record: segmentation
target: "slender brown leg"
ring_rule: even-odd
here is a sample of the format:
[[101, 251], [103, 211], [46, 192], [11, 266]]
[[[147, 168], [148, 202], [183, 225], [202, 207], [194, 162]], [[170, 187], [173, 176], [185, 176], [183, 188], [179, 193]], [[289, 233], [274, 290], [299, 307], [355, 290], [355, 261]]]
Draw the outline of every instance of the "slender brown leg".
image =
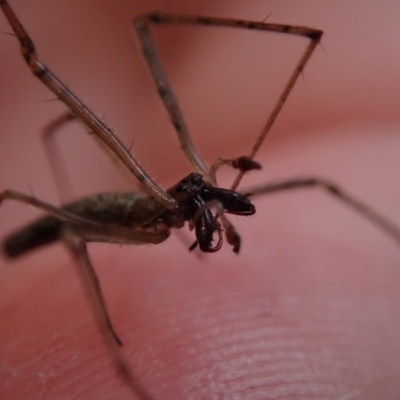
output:
[[116, 332], [111, 321], [102, 292], [98, 278], [87, 253], [86, 240], [82, 237], [76, 236], [73, 230], [66, 228], [63, 235], [64, 241], [75, 260], [78, 265], [78, 271], [86, 291], [94, 309], [96, 318], [97, 324], [107, 347], [109, 350], [116, 369], [118, 373], [128, 386], [134, 395], [143, 400], [154, 400], [153, 396], [141, 385], [139, 379], [135, 377], [126, 359], [121, 351], [122, 342]]
[[100, 224], [66, 211], [62, 209], [52, 205], [44, 202], [32, 196], [29, 196], [19, 192], [10, 190], [5, 190], [0, 192], [0, 205], [5, 200], [12, 200], [30, 205], [34, 207], [42, 210], [64, 221], [96, 227], [101, 226]]
[[71, 111], [81, 121], [115, 154], [136, 177], [146, 189], [151, 194], [162, 204], [169, 209], [175, 209], [177, 206], [177, 202], [155, 183], [147, 174], [114, 133], [76, 96], [38, 59], [34, 44], [6, 0], [0, 0], [0, 5], [14, 32], [20, 43], [23, 56], [32, 73], [46, 85]]
[[68, 199], [73, 197], [72, 185], [67, 172], [60, 149], [55, 140], [55, 134], [66, 124], [76, 119], [75, 115], [70, 112], [67, 112], [48, 124], [44, 129], [42, 134], [46, 152], [50, 165], [56, 187], [62, 204], [66, 203]]
[[[135, 19], [134, 23], [142, 50], [160, 95], [172, 120], [183, 150], [194, 169], [200, 173], [209, 180], [209, 169], [205, 163], [198, 154], [193, 144], [176, 98], [162, 66], [149, 31], [148, 24], [181, 24], [225, 27], [264, 31], [301, 36], [311, 40], [297, 64], [269, 117], [250, 153], [248, 158], [253, 159], [282, 108], [300, 75], [320, 40], [323, 33], [321, 30], [300, 26], [285, 25], [260, 22], [254, 22], [231, 19], [173, 15], [165, 14], [151, 14]], [[244, 171], [240, 171], [232, 186], [232, 190], [235, 190], [243, 176]]]
[[[62, 156], [62, 152], [57, 144], [55, 136], [63, 126], [73, 121], [77, 121], [76, 116], [70, 112], [67, 112], [49, 123], [44, 129], [42, 133], [46, 151], [60, 199], [63, 204], [68, 200], [74, 197], [71, 182]], [[94, 135], [93, 137], [100, 148], [107, 156], [118, 170], [123, 186], [130, 190], [132, 189], [132, 175], [110, 149], [103, 142], [98, 139], [98, 136]]]
[[309, 177], [307, 178], [298, 178], [257, 186], [241, 192], [246, 193], [250, 193], [255, 196], [268, 194], [281, 191], [296, 189], [300, 189], [318, 187], [324, 190], [364, 217], [393, 239], [400, 245], [400, 228], [398, 227], [373, 209], [354, 197], [350, 195], [341, 189], [335, 184], [327, 180], [316, 177]]
[[114, 328], [102, 293], [99, 280], [92, 265], [87, 252], [86, 241], [82, 238], [75, 239], [70, 235], [64, 233], [65, 240], [68, 248], [73, 255], [80, 263], [80, 268], [85, 276], [85, 282], [87, 282], [88, 292], [88, 296], [91, 300], [96, 299], [92, 302], [96, 310], [97, 320], [100, 330], [106, 329], [108, 331], [112, 338], [118, 346], [122, 346], [122, 342]]

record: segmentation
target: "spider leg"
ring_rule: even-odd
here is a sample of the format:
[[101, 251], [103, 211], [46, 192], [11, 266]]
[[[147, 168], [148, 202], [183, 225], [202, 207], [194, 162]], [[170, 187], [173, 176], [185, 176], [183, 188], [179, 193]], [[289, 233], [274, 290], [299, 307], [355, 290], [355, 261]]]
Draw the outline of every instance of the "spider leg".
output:
[[151, 36], [148, 23], [153, 22], [150, 15], [134, 19], [134, 24], [141, 49], [150, 71], [159, 94], [170, 116], [183, 150], [194, 170], [203, 175], [209, 181], [209, 174], [208, 167], [198, 153], [191, 139], [187, 126], [175, 95], [169, 82], [161, 62], [154, 43]]
[[126, 383], [134, 395], [143, 400], [155, 400], [134, 375], [130, 366], [126, 358], [121, 351], [122, 342], [115, 330], [112, 323], [103, 295], [99, 280], [91, 262], [87, 250], [86, 239], [69, 226], [63, 231], [63, 239], [67, 247], [74, 259], [85, 290], [94, 309], [97, 324], [106, 345], [109, 350], [117, 372]]
[[[42, 132], [43, 139], [47, 156], [51, 167], [51, 169], [60, 199], [63, 204], [73, 197], [73, 193], [71, 181], [64, 162], [60, 148], [55, 137], [65, 125], [77, 120], [76, 116], [70, 112], [68, 112], [61, 115], [46, 125]], [[124, 187], [130, 190], [132, 187], [132, 175], [124, 166], [112, 151], [95, 134], [93, 137], [100, 148], [106, 155], [119, 172], [119, 176], [122, 178]]]
[[55, 134], [65, 125], [76, 119], [75, 115], [71, 112], [67, 112], [55, 119], [45, 126], [42, 133], [42, 136], [47, 157], [49, 161], [54, 180], [61, 203], [65, 203], [69, 198], [73, 197], [72, 185], [67, 172], [60, 149], [55, 139]]
[[316, 177], [308, 177], [304, 178], [296, 178], [258, 186], [243, 190], [241, 190], [241, 193], [250, 193], [249, 196], [258, 196], [283, 191], [297, 189], [304, 189], [316, 187], [323, 189], [327, 193], [339, 200], [362, 216], [364, 217], [393, 239], [400, 245], [400, 228], [376, 211], [353, 196], [342, 190], [339, 186], [332, 182], [322, 178]]
[[[252, 159], [260, 147], [287, 99], [295, 84], [319, 42], [323, 33], [321, 30], [306, 27], [262, 22], [254, 22], [241, 20], [192, 16], [183, 16], [161, 13], [145, 15], [134, 20], [134, 23], [142, 50], [160, 95], [172, 120], [183, 150], [194, 169], [200, 173], [209, 180], [209, 169], [198, 154], [191, 140], [188, 130], [172, 88], [162, 67], [148, 28], [148, 24], [181, 24], [226, 27], [281, 33], [305, 37], [310, 41], [278, 99], [264, 127], [250, 153], [249, 158]], [[232, 186], [232, 190], [236, 189], [245, 172], [240, 171]]]
[[151, 194], [162, 204], [169, 209], [175, 209], [178, 203], [162, 189], [151, 179], [118, 138], [106, 125], [43, 64], [38, 58], [34, 44], [17, 17], [6, 0], [0, 0], [0, 5], [14, 32], [20, 43], [22, 54], [32, 73], [40, 80], [70, 109], [72, 113], [88, 127], [125, 165], [136, 177], [147, 190]]
[[64, 210], [60, 208], [47, 203], [40, 200], [35, 197], [26, 195], [22, 193], [16, 191], [10, 190], [4, 190], [0, 192], [0, 206], [4, 200], [12, 200], [30, 205], [34, 207], [42, 210], [56, 217], [61, 220], [79, 224], [86, 224], [90, 226], [100, 226], [100, 224]]
[[84, 281], [87, 282], [86, 288], [89, 288], [88, 298], [93, 301], [93, 305], [96, 310], [97, 322], [101, 331], [104, 329], [109, 332], [112, 338], [118, 346], [123, 346], [122, 342], [114, 328], [105, 302], [98, 278], [88, 255], [86, 243], [85, 239], [82, 237], [71, 235], [72, 230], [70, 227], [65, 229], [65, 231], [62, 235], [69, 250], [72, 254], [80, 263], [80, 270], [84, 277]]

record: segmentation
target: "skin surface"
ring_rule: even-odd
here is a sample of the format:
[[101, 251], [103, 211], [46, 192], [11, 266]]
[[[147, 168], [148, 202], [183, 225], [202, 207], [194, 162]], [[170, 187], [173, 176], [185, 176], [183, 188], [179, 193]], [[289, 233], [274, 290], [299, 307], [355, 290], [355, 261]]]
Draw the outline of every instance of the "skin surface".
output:
[[[124, 353], [137, 377], [154, 399], [399, 399], [400, 321], [400, 247], [367, 222], [316, 189], [256, 199], [257, 215], [249, 218], [231, 218], [244, 239], [241, 254], [235, 257], [227, 245], [218, 253], [200, 258], [186, 251], [193, 236], [184, 245], [176, 235], [160, 246], [122, 247], [101, 244], [89, 246], [92, 260], [98, 274], [114, 324], [125, 345]], [[190, 171], [131, 38], [130, 17], [152, 9], [259, 20], [272, 13], [269, 21], [313, 26], [324, 30], [323, 47], [318, 48], [258, 157], [264, 169], [247, 177], [242, 186], [288, 177], [315, 175], [328, 177], [400, 225], [398, 162], [400, 121], [398, 115], [400, 84], [398, 74], [399, 54], [396, 49], [398, 5], [389, 1], [328, 4], [320, 2], [254, 2], [254, 6], [232, 1], [229, 8], [203, 1], [201, 6], [154, 2], [145, 6], [123, 1], [117, 11], [106, 2], [71, 2], [62, 6], [47, 1], [31, 3], [14, 1], [15, 9], [36, 43], [41, 58], [112, 126], [128, 146], [133, 140], [133, 152], [159, 182], [168, 187]], [[13, 262], [1, 259], [0, 276], [0, 397], [10, 399], [129, 399], [132, 395], [115, 372], [110, 356], [101, 339], [69, 254], [60, 245], [45, 248]], [[160, 49], [196, 143], [209, 164], [218, 157], [240, 156], [248, 152], [298, 55], [302, 40], [290, 39], [287, 48], [277, 35], [195, 30], [191, 35], [170, 29], [159, 37]], [[0, 98], [0, 186], [30, 193], [57, 205], [58, 200], [39, 134], [44, 125], [64, 110], [28, 72], [14, 39], [1, 34], [0, 83], [3, 92]], [[59, 135], [76, 196], [122, 188], [111, 166], [79, 125], [72, 124]], [[1, 237], [39, 214], [21, 205], [6, 203], [1, 208]], [[228, 187], [233, 175], [221, 171], [220, 182]], [[10, 30], [0, 17], [0, 31]]]

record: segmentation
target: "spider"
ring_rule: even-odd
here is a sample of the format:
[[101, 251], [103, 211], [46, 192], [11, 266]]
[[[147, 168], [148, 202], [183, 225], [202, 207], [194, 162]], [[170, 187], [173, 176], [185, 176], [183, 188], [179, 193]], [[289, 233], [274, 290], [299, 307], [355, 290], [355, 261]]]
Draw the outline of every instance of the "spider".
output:
[[[39, 79], [63, 101], [71, 111], [49, 127], [50, 135], [57, 126], [72, 118], [77, 118], [87, 125], [103, 144], [107, 153], [118, 158], [137, 179], [148, 193], [148, 197], [135, 193], [114, 193], [88, 197], [59, 207], [55, 207], [31, 196], [9, 190], [1, 192], [0, 201], [8, 199], [29, 204], [46, 211], [49, 215], [10, 236], [5, 241], [4, 249], [8, 256], [15, 257], [42, 245], [61, 239], [80, 264], [83, 276], [94, 297], [98, 323], [103, 333], [110, 336], [109, 345], [113, 348], [122, 345], [122, 341], [113, 326], [97, 278], [86, 249], [86, 242], [105, 241], [125, 244], [160, 243], [167, 239], [172, 228], [181, 228], [188, 222], [189, 227], [195, 231], [196, 240], [190, 249], [198, 247], [204, 252], [216, 252], [222, 247], [224, 234], [235, 253], [239, 253], [241, 242], [240, 236], [225, 214], [250, 215], [256, 213], [250, 198], [259, 195], [299, 188], [320, 187], [364, 216], [399, 242], [400, 233], [395, 226], [358, 200], [344, 192], [335, 184], [327, 180], [315, 177], [296, 179], [261, 185], [242, 192], [237, 188], [246, 171], [260, 168], [259, 164], [253, 160], [291, 91], [320, 40], [323, 31], [304, 27], [216, 18], [153, 14], [138, 18], [134, 22], [143, 54], [147, 62], [158, 91], [168, 111], [184, 151], [194, 171], [165, 192], [146, 172], [109, 128], [78, 99], [37, 57], [33, 43], [6, 1], [0, 1], [0, 5], [21, 45], [24, 58], [34, 75]], [[161, 64], [148, 28], [153, 24], [188, 24], [207, 25], [274, 32], [302, 36], [309, 39], [309, 43], [269, 117], [262, 132], [248, 155], [229, 160], [219, 159], [210, 168], [199, 155], [192, 142], [176, 99]], [[219, 188], [216, 179], [216, 172], [221, 165], [227, 165], [239, 170], [239, 174], [230, 189]], [[127, 381], [133, 381], [121, 357], [116, 354], [120, 371]]]

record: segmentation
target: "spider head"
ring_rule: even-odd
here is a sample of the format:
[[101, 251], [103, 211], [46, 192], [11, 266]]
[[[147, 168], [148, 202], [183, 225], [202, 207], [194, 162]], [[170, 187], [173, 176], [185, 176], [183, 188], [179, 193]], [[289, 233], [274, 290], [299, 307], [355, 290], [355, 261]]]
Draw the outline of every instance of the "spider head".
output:
[[[197, 242], [200, 248], [204, 252], [216, 252], [221, 248], [222, 244], [221, 224], [218, 220], [219, 216], [224, 212], [237, 215], [249, 216], [255, 214], [255, 208], [248, 198], [248, 196], [226, 189], [211, 186], [204, 181], [202, 175], [195, 173], [191, 173], [167, 192], [179, 202], [180, 210], [184, 215], [185, 220], [189, 221], [190, 228], [195, 230]], [[232, 242], [232, 231], [228, 236], [228, 242], [234, 246], [234, 251], [238, 253], [240, 246], [240, 239], [238, 234], [236, 234], [237, 240], [234, 245]], [[213, 245], [215, 233], [218, 237], [217, 245]], [[212, 208], [217, 210], [216, 215], [211, 212]], [[190, 248], [196, 247], [197, 244]]]

